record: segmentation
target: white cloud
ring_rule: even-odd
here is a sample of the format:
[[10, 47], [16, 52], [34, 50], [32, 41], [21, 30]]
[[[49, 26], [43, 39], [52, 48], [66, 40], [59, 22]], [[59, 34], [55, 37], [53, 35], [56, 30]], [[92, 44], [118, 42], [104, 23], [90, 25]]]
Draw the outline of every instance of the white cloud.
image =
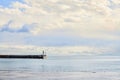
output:
[[[118, 33], [120, 30], [119, 24], [120, 22], [119, 18], [120, 16], [120, 12], [119, 8], [114, 9], [114, 10], [109, 7], [111, 4], [109, 0], [66, 0], [23, 0], [26, 2], [24, 3], [18, 2], [14, 2], [12, 3], [10, 8], [8, 8], [0, 7], [0, 28], [4, 27], [4, 26], [6, 23], [8, 27], [9, 25], [9, 29], [15, 30], [19, 31], [17, 30], [22, 29], [26, 24], [28, 27], [28, 32], [33, 33], [31, 34], [39, 35], [45, 32], [47, 33], [49, 31], [53, 32], [53, 34], [56, 34], [55, 30], [65, 30], [68, 34], [78, 36], [78, 37], [81, 36], [90, 38], [94, 38], [113, 39], [120, 39], [119, 37], [120, 36], [113, 33], [117, 31]], [[112, 2], [116, 5], [118, 5], [119, 1], [120, 0], [112, 0]], [[10, 20], [11, 22], [12, 23], [8, 23]], [[108, 33], [112, 33], [114, 34], [110, 34]]]
[[67, 47], [69, 46], [63, 47], [42, 47], [36, 46], [26, 45], [28, 46], [24, 45], [7, 45], [3, 44], [5, 45], [0, 45], [0, 54], [42, 54], [42, 51], [45, 50], [46, 54], [49, 55], [97, 55], [102, 54], [100, 55], [104, 54], [111, 53], [115, 50], [110, 48], [109, 47], [105, 48], [101, 47], [98, 48], [89, 46], [75, 46]]

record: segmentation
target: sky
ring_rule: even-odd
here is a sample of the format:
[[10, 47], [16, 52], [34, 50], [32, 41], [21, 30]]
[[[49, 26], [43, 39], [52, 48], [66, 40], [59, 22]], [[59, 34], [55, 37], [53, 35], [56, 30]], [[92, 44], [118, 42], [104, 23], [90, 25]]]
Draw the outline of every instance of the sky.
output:
[[9, 45], [23, 45], [30, 46], [28, 45], [37, 46], [53, 46], [51, 47], [60, 46], [83, 46], [98, 48], [109, 48], [110, 51], [113, 50], [113, 54], [120, 51], [120, 44], [119, 46], [120, 40], [120, 0], [0, 0], [0, 45], [4, 46]]

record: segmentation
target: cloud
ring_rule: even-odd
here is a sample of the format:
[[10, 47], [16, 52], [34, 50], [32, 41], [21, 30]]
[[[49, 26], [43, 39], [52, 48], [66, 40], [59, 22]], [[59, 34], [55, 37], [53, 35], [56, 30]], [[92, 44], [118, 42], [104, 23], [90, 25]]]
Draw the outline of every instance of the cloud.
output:
[[115, 50], [110, 48], [105, 48], [99, 47], [99, 48], [87, 46], [79, 46], [65, 47], [42, 47], [36, 46], [26, 45], [28, 46], [24, 45], [13, 45], [15, 46], [11, 45], [0, 45], [0, 54], [42, 54], [42, 51], [45, 50], [47, 55], [55, 55], [53, 56], [58, 55], [101, 55], [105, 54], [104, 55], [108, 53], [111, 53]]
[[[53, 35], [64, 32], [67, 35], [73, 35], [78, 37], [93, 38], [111, 39], [120, 40], [119, 35], [116, 35], [116, 31], [118, 34], [120, 31], [119, 23], [120, 21], [119, 19], [120, 15], [119, 4], [119, 0], [75, 0], [63, 0], [65, 1], [57, 0], [24, 0], [24, 2], [15, 1], [10, 4], [10, 7], [0, 7], [0, 18], [1, 16], [0, 23], [0, 31], [2, 32], [7, 31], [12, 33], [17, 32], [17, 33], [22, 32], [30, 33], [31, 34], [36, 35], [40, 35], [44, 33], [47, 33], [52, 32]], [[113, 6], [114, 8], [114, 9], [112, 8]]]

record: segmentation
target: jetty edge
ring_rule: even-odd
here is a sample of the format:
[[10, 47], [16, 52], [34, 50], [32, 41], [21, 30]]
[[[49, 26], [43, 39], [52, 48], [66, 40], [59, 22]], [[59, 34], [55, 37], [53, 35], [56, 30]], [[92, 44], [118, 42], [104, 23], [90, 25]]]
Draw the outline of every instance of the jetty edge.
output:
[[22, 59], [45, 59], [46, 57], [46, 55], [44, 54], [40, 55], [0, 55], [0, 58], [9, 58]]

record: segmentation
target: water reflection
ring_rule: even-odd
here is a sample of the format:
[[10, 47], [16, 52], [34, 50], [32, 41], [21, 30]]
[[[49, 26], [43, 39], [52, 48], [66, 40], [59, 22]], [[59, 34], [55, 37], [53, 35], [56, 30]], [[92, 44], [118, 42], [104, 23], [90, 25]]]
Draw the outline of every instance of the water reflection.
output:
[[103, 57], [98, 59], [102, 59], [100, 60], [96, 60], [99, 58], [86, 58], [80, 57], [82, 58], [78, 58], [72, 59], [74, 58], [69, 59], [71, 58], [65, 58], [64, 56], [64, 59], [58, 58], [53, 57], [55, 58], [50, 58], [45, 60], [33, 59], [0, 59], [0, 70], [4, 70], [23, 71], [40, 72], [85, 72], [89, 71], [87, 72], [96, 71], [120, 71], [119, 64], [120, 66], [120, 61], [118, 60], [113, 60], [117, 58], [105, 58]]

